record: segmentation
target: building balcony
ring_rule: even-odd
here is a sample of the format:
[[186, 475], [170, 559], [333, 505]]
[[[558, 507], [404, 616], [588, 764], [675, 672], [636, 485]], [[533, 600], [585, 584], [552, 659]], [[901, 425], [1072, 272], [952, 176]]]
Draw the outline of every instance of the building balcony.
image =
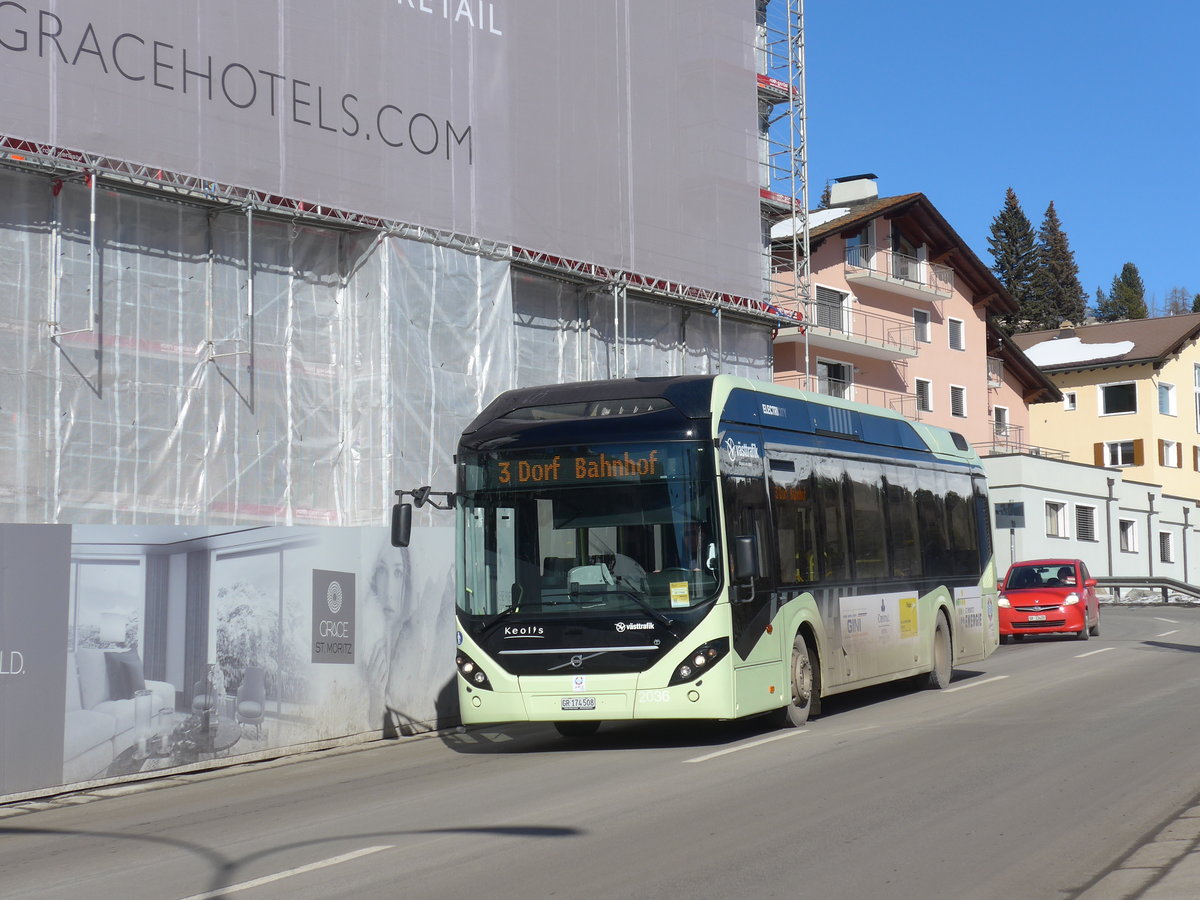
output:
[[981, 456], [1016, 454], [1062, 460], [1070, 458], [1068, 452], [1025, 443], [1023, 427], [1006, 423], [994, 423], [991, 440], [980, 442], [976, 442], [972, 445]]
[[803, 326], [780, 329], [775, 340], [785, 342], [802, 342], [807, 340], [810, 347], [823, 348], [861, 357], [886, 360], [901, 360], [915, 357], [919, 354], [913, 322], [866, 312], [859, 308], [823, 302], [812, 302], [808, 304]]
[[775, 383], [780, 385], [889, 409], [902, 415], [911, 420], [920, 421], [921, 415], [915, 395], [829, 378], [824, 378], [814, 375], [807, 382], [802, 372], [775, 377]]
[[913, 299], [921, 299], [936, 302], [950, 298], [953, 292], [953, 271], [950, 267], [889, 250], [861, 245], [846, 246], [844, 275], [849, 283], [874, 286]]

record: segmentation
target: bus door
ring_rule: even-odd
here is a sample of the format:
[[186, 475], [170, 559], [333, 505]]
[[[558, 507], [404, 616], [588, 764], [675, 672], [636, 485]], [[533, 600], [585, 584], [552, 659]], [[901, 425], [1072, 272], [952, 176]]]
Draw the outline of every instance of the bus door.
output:
[[[730, 597], [738, 697], [743, 713], [747, 704], [766, 707], [771, 686], [778, 686], [781, 640], [777, 629], [767, 630], [773, 619], [778, 602], [773, 574], [776, 569], [772, 522], [768, 500], [762, 437], [757, 431], [741, 428], [728, 428], [719, 435], [721, 480], [725, 517], [725, 544], [729, 551]], [[739, 540], [749, 538], [757, 554], [755, 574], [740, 578], [736, 577], [736, 545]]]

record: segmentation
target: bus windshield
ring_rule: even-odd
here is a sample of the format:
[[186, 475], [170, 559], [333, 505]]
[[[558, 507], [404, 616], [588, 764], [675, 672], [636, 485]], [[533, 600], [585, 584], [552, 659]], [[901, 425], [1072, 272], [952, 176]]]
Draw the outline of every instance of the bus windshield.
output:
[[709, 450], [700, 445], [647, 445], [587, 446], [513, 453], [483, 453], [464, 460], [465, 490], [460, 491], [462, 572], [458, 603], [461, 613], [476, 617], [618, 615], [642, 612], [660, 620], [714, 599], [722, 579], [722, 558], [716, 526], [715, 489]]

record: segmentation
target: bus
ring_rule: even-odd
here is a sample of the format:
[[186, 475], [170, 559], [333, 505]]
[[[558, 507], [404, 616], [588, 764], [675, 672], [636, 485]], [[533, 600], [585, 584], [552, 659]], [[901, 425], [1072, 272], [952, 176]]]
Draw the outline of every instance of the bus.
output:
[[[784, 726], [802, 726], [830, 695], [907, 677], [935, 689], [949, 684], [954, 666], [986, 658], [999, 644], [996, 592], [985, 476], [979, 458], [962, 435], [909, 420], [882, 408], [721, 374], [587, 382], [512, 390], [497, 397], [463, 432], [456, 453], [456, 528], [457, 685], [463, 724], [551, 722], [563, 736], [589, 736], [606, 720], [730, 719], [767, 714]], [[393, 521], [393, 542], [407, 544], [412, 505], [398, 502]], [[431, 492], [424, 488], [411, 492], [420, 506]]]

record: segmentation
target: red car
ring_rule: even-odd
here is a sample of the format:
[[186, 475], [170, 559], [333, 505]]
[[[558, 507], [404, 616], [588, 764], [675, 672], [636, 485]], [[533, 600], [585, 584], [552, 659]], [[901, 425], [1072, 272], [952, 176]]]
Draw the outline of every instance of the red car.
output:
[[1000, 639], [1002, 643], [1023, 639], [1026, 634], [1074, 633], [1079, 640], [1100, 634], [1100, 616], [1095, 579], [1091, 577], [1084, 563], [1078, 559], [1043, 559], [1017, 562], [1011, 566], [1003, 581], [998, 599]]

